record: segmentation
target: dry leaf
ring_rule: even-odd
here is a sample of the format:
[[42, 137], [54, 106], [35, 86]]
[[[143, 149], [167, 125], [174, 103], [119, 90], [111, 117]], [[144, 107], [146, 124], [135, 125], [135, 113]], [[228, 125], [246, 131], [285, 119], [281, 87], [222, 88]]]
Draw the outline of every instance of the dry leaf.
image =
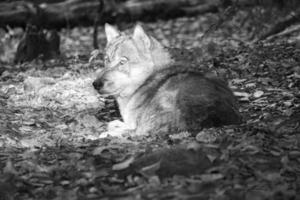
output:
[[125, 169], [129, 167], [133, 162], [135, 160], [134, 157], [131, 157], [122, 162], [117, 164], [113, 165], [112, 170], [116, 170], [116, 171]]

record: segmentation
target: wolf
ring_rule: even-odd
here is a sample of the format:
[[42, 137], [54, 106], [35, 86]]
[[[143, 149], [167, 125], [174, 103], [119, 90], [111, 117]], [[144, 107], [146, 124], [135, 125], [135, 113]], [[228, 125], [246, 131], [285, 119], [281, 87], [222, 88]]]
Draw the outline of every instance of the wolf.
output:
[[241, 118], [234, 95], [225, 82], [220, 80], [216, 77], [204, 74], [198, 69], [191, 67], [188, 62], [176, 62], [166, 47], [153, 37], [145, 32], [141, 25], [137, 24], [134, 29], [132, 34], [126, 34], [120, 31], [112, 25], [105, 24], [105, 30], [107, 41], [104, 57], [104, 68], [93, 83], [94, 88], [101, 94], [112, 96], [116, 99], [123, 122], [117, 121], [113, 121], [108, 125], [109, 129], [108, 133], [112, 135], [122, 134], [125, 130], [137, 135], [158, 134], [170, 134], [185, 131], [195, 134], [204, 128], [233, 124], [237, 124], [241, 122]]

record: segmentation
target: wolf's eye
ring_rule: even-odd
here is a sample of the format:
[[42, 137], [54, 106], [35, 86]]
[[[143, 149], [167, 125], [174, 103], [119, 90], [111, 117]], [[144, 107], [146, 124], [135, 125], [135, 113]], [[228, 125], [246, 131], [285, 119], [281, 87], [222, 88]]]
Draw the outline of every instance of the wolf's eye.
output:
[[121, 64], [119, 65], [121, 65], [125, 64], [128, 60], [128, 58], [124, 57], [122, 57], [119, 63]]

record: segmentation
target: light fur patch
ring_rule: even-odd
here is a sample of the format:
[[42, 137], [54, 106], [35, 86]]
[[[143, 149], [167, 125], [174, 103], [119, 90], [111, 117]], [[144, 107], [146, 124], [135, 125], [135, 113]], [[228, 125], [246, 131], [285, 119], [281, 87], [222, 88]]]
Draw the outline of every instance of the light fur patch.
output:
[[160, 94], [164, 95], [160, 98], [160, 105], [162, 105], [165, 110], [168, 110], [173, 111], [175, 108], [178, 91], [179, 90], [175, 90], [171, 91], [165, 91], [162, 93]]

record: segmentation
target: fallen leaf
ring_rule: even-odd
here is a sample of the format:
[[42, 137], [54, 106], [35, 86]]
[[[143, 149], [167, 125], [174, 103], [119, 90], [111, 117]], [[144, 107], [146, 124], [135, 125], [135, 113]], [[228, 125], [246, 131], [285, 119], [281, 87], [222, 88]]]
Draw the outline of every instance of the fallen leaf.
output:
[[248, 93], [244, 92], [239, 92], [235, 91], [234, 94], [234, 95], [238, 97], [240, 101], [249, 101], [249, 97], [252, 96]]
[[100, 155], [104, 152], [103, 151], [111, 149], [118, 149], [121, 147], [118, 145], [109, 145], [105, 146], [101, 146], [94, 149], [92, 154], [95, 155]]
[[160, 169], [161, 163], [160, 161], [157, 162], [149, 166], [144, 167], [139, 170], [140, 173], [147, 177], [151, 177], [158, 174], [155, 173]]
[[217, 173], [215, 174], [204, 174], [200, 175], [202, 181], [203, 180], [205, 182], [210, 182], [218, 180], [223, 178], [224, 176], [223, 174]]
[[263, 96], [264, 92], [260, 90], [258, 90], [254, 92], [253, 97], [257, 98], [261, 98], [259, 97]]
[[6, 164], [4, 168], [3, 169], [3, 173], [7, 173], [17, 175], [18, 173], [15, 168], [11, 160], [12, 159], [8, 159], [6, 162]]
[[125, 169], [129, 167], [132, 162], [133, 164], [134, 158], [135, 157], [131, 157], [122, 162], [117, 164], [113, 165], [112, 170], [115, 170], [116, 171]]

